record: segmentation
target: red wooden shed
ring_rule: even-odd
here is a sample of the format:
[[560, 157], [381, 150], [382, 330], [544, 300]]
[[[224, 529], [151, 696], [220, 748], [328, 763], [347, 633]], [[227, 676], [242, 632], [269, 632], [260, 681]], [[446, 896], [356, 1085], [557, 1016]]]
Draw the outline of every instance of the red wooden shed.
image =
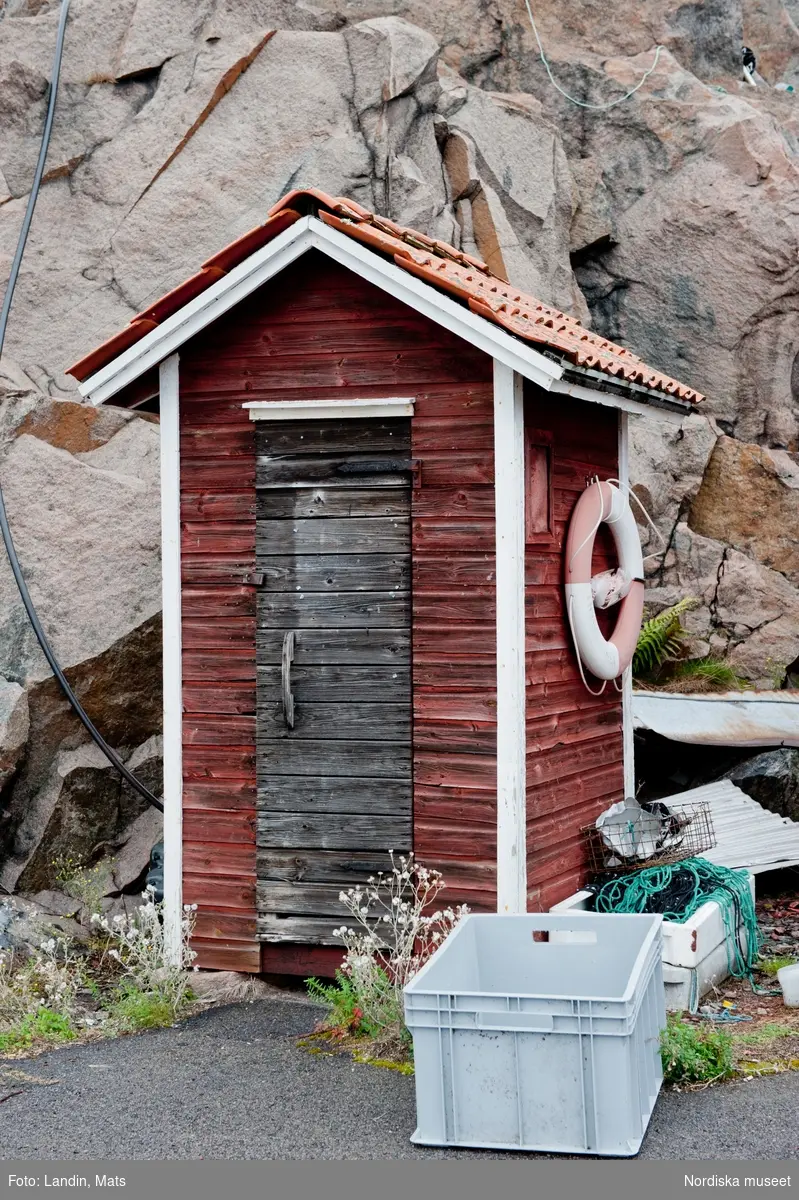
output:
[[450, 900], [504, 913], [546, 908], [578, 887], [584, 874], [581, 829], [632, 782], [631, 728], [623, 722], [630, 684], [592, 697], [581, 682], [564, 612], [562, 550], [568, 517], [590, 477], [626, 479], [628, 417], [643, 413], [679, 422], [699, 396], [557, 311], [517, 291], [470, 255], [319, 191], [296, 191], [275, 205], [264, 224], [239, 239], [71, 369], [89, 400], [160, 410], [163, 532], [165, 889], [169, 926], [175, 930], [183, 902], [198, 904], [195, 946], [201, 967], [328, 974], [340, 955], [331, 930], [342, 920], [339, 890], [386, 866], [387, 850], [411, 850], [445, 875]]

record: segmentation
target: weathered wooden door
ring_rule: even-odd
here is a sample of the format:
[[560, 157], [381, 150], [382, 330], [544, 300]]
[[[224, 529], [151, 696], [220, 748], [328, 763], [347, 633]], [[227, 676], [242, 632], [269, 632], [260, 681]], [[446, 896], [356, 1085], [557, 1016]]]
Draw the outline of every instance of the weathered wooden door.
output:
[[258, 936], [267, 941], [336, 943], [332, 933], [346, 915], [338, 897], [341, 890], [388, 866], [387, 851], [410, 849], [412, 816], [410, 642], [410, 421], [340, 419], [262, 422], [257, 424], [257, 570], [259, 574], [257, 630]]

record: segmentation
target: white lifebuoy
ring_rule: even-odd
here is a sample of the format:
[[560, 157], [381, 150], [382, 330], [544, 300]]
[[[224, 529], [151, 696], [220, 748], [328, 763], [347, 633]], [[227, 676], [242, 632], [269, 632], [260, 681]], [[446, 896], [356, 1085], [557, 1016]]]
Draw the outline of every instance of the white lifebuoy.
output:
[[[644, 599], [643, 558], [636, 524], [626, 496], [611, 483], [594, 480], [581, 495], [572, 514], [566, 542], [566, 601], [569, 620], [577, 652], [582, 663], [596, 677], [603, 680], [616, 679], [632, 661], [642, 621]], [[606, 572], [592, 580], [591, 573], [592, 555], [596, 533], [601, 523], [607, 524], [613, 537], [619, 560], [619, 571]], [[595, 607], [606, 607], [620, 599], [619, 616], [610, 639], [604, 639], [597, 622]]]

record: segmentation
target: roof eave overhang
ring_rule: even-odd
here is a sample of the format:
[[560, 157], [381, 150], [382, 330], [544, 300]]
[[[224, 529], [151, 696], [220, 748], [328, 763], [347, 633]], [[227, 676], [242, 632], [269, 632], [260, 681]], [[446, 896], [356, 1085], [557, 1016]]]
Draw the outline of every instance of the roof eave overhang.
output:
[[633, 389], [556, 360], [530, 346], [398, 266], [312, 216], [304, 216], [80, 384], [80, 394], [97, 406], [108, 401], [178, 349], [310, 249], [318, 250], [546, 390], [561, 393], [635, 413], [651, 413], [654, 406], [660, 419], [681, 421], [692, 406], [641, 388]]

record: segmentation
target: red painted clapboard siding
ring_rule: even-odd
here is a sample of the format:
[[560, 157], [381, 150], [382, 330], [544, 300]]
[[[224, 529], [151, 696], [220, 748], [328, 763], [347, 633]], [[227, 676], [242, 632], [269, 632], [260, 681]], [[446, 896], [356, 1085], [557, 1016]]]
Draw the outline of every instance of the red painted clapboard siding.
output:
[[[527, 674], [527, 823], [528, 908], [545, 909], [575, 891], [585, 879], [585, 857], [581, 831], [605, 807], [620, 796], [623, 781], [621, 707], [619, 695], [609, 683], [601, 697], [591, 697], [581, 683], [562, 601], [564, 539], [572, 510], [589, 477], [598, 474], [604, 478], [618, 475], [618, 437], [616, 412], [599, 406], [576, 403], [555, 405], [532, 385], [525, 385], [526, 423], [552, 432], [555, 537], [550, 545], [529, 545], [526, 552]], [[612, 544], [602, 530], [594, 560], [595, 571], [613, 565]]]
[[198, 903], [202, 916], [195, 940], [199, 966], [317, 972], [322, 959], [297, 948], [259, 948], [254, 938], [256, 868], [252, 826], [256, 787], [252, 714], [255, 710], [254, 590], [248, 578], [255, 565], [255, 464], [253, 426], [241, 406], [246, 400], [403, 395], [416, 397], [412, 454], [422, 460], [421, 485], [412, 496], [415, 551], [413, 632], [415, 713], [421, 744], [416, 767], [419, 854], [452, 882], [446, 898], [486, 909], [495, 904], [495, 677], [492, 413], [491, 360], [326, 259], [308, 255], [181, 350], [181, 476], [183, 561], [185, 886], [187, 902]]
[[418, 401], [412, 425], [412, 455], [421, 460], [421, 485], [412, 493], [413, 569], [414, 799], [414, 845], [419, 859], [441, 870], [448, 885], [442, 897], [452, 903], [468, 903], [472, 909], [492, 910], [496, 903], [496, 672], [493, 452], [493, 390], [490, 360], [463, 347], [463, 360], [474, 380], [467, 395], [427, 393]]

